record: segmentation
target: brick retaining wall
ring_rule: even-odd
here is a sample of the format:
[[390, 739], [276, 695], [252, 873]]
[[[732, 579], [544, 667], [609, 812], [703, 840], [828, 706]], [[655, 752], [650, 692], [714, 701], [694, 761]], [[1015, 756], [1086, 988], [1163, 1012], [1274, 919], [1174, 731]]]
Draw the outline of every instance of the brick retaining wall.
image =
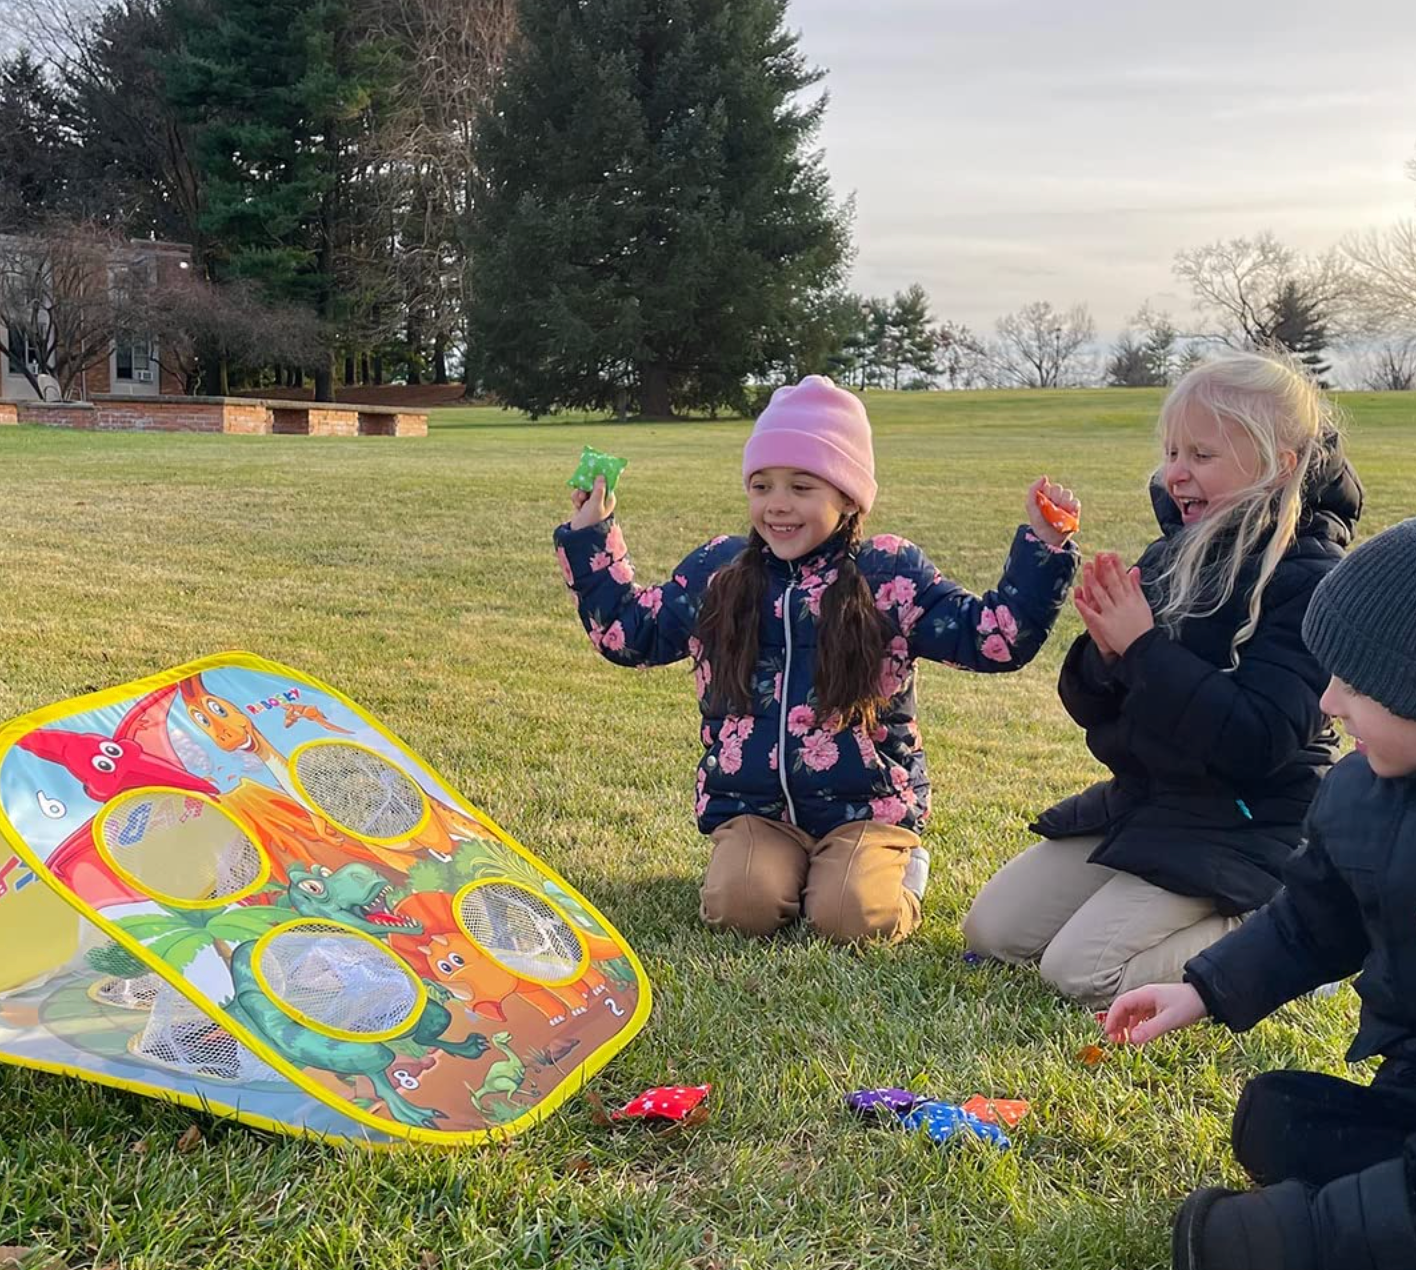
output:
[[0, 402], [0, 424], [20, 422], [85, 430], [122, 430], [243, 434], [292, 434], [334, 436], [376, 435], [397, 436], [426, 436], [427, 414], [386, 409], [239, 398], [141, 398], [101, 395], [88, 402]]

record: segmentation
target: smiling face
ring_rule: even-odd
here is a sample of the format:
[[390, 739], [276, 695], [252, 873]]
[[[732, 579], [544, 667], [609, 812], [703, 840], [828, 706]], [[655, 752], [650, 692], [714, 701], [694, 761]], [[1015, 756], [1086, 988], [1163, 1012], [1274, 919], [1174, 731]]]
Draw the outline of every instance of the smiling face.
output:
[[1374, 774], [1380, 777], [1401, 777], [1416, 774], [1416, 721], [1396, 715], [1371, 698], [1357, 692], [1340, 679], [1333, 677], [1320, 703], [1322, 709], [1339, 722], [1353, 739], [1356, 751], [1365, 756]]
[[1253, 441], [1241, 426], [1230, 424], [1199, 404], [1191, 404], [1179, 413], [1165, 435], [1165, 459], [1161, 474], [1165, 487], [1186, 525], [1195, 523], [1259, 482], [1264, 464]]
[[790, 561], [803, 557], [815, 550], [838, 530], [846, 517], [858, 510], [857, 506], [833, 485], [810, 473], [787, 467], [770, 467], [751, 474], [747, 491], [750, 518], [753, 527], [779, 559]]
[[85, 794], [95, 802], [105, 802], [123, 792], [147, 786], [162, 786], [195, 791], [213, 795], [217, 792], [214, 785], [157, 755], [147, 751], [134, 740], [55, 729], [42, 729], [19, 739], [21, 748], [62, 766], [82, 784]]
[[225, 752], [253, 752], [259, 747], [259, 737], [254, 727], [236, 704], [209, 691], [198, 676], [181, 684], [181, 696], [190, 718]]

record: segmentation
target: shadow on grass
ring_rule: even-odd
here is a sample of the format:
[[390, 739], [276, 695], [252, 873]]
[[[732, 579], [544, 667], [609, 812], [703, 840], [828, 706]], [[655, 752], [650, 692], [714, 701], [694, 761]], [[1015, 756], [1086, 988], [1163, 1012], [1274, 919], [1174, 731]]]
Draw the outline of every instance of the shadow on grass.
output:
[[655, 950], [655, 946], [678, 939], [686, 930], [703, 930], [699, 916], [699, 879], [679, 876], [651, 876], [632, 880], [582, 880], [581, 890], [640, 953]]

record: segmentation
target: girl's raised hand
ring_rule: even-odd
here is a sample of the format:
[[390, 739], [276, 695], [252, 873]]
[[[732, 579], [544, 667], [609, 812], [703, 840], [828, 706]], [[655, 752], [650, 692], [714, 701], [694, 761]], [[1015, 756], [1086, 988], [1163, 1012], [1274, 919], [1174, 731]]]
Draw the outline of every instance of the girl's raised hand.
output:
[[1096, 602], [1092, 594], [1093, 589], [1096, 584], [1095, 576], [1096, 568], [1095, 562], [1084, 562], [1082, 573], [1082, 585], [1074, 589], [1074, 604], [1095, 646], [1102, 657], [1108, 663], [1114, 661], [1117, 655], [1114, 649], [1107, 643], [1105, 635], [1098, 624], [1093, 621], [1091, 617], [1096, 608]]
[[1117, 1044], [1128, 1043], [1140, 1046], [1168, 1032], [1184, 1028], [1206, 1017], [1208, 1012], [1203, 1000], [1193, 986], [1183, 983], [1150, 985], [1129, 991], [1116, 999], [1107, 1014], [1103, 1027], [1110, 1040]]
[[1135, 568], [1127, 570], [1115, 553], [1100, 553], [1092, 564], [1084, 567], [1084, 587], [1073, 597], [1094, 640], [1110, 649], [1117, 656], [1123, 656], [1132, 643], [1154, 627], [1154, 617], [1141, 587], [1140, 572]]
[[1044, 475], [1034, 482], [1028, 491], [1026, 507], [1029, 524], [1036, 536], [1054, 547], [1061, 547], [1071, 538], [1074, 531], [1062, 531], [1051, 524], [1037, 503], [1039, 494], [1048, 499], [1059, 511], [1069, 514], [1075, 521], [1080, 519], [1081, 504], [1071, 490], [1052, 482]]
[[607, 493], [604, 478], [597, 476], [594, 482], [594, 489], [590, 492], [577, 489], [572, 491], [572, 500], [575, 510], [570, 522], [571, 529], [583, 529], [598, 524], [613, 512], [616, 505], [616, 498], [613, 492]]

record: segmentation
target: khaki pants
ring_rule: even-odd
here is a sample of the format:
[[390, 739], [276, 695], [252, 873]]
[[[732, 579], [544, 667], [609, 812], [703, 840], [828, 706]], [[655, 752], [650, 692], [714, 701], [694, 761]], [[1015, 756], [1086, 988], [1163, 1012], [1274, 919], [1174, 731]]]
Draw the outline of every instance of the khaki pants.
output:
[[919, 900], [901, 886], [911, 850], [921, 844], [918, 835], [899, 827], [868, 820], [848, 822], [816, 840], [797, 826], [744, 814], [725, 823], [711, 833], [715, 845], [701, 891], [701, 918], [707, 925], [765, 937], [803, 917], [825, 937], [844, 944], [869, 939], [904, 940], [920, 922]]
[[1038, 962], [1042, 976], [1064, 994], [1095, 1008], [1107, 1007], [1120, 993], [1145, 984], [1181, 982], [1184, 963], [1239, 925], [1243, 918], [1220, 916], [1211, 900], [1172, 893], [1130, 874], [1087, 862], [1101, 838], [1078, 837], [1038, 843], [1008, 863], [984, 885], [964, 920], [963, 931], [969, 950], [1013, 964]]

